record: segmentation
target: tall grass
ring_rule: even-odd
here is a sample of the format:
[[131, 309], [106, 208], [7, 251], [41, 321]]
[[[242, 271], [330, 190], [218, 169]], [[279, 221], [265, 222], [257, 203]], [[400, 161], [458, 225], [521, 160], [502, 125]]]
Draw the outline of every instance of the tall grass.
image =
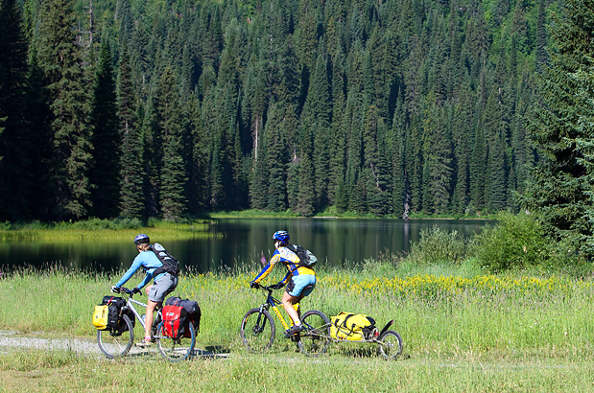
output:
[[[319, 309], [331, 316], [343, 311], [363, 312], [373, 316], [381, 327], [390, 319], [395, 319], [394, 329], [402, 335], [409, 355], [414, 357], [435, 356], [464, 356], [477, 353], [522, 356], [528, 354], [592, 359], [594, 336], [591, 320], [591, 305], [594, 298], [594, 283], [590, 280], [580, 280], [555, 276], [545, 277], [486, 275], [471, 277], [424, 275], [400, 276], [392, 266], [377, 263], [374, 271], [338, 270], [320, 271], [317, 288], [303, 303], [303, 309]], [[93, 305], [99, 302], [119, 276], [94, 275], [68, 273], [57, 269], [43, 273], [16, 273], [2, 280], [0, 287], [0, 329], [14, 329], [24, 332], [39, 331], [89, 337], [95, 336], [90, 321]], [[249, 289], [248, 282], [255, 272], [186, 275], [181, 278], [175, 294], [198, 300], [204, 313], [198, 340], [201, 345], [219, 345], [241, 351], [238, 330], [242, 315], [250, 308], [257, 306], [264, 300], [264, 292]], [[379, 270], [384, 270], [384, 276], [376, 276]], [[285, 343], [279, 334], [279, 343]]]

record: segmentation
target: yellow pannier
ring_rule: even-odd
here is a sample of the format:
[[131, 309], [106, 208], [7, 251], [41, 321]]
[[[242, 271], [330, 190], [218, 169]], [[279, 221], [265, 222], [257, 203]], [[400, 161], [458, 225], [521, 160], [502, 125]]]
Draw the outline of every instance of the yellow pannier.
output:
[[97, 305], [94, 310], [92, 319], [92, 323], [94, 327], [98, 330], [102, 330], [106, 329], [108, 324], [109, 306], [107, 305]]

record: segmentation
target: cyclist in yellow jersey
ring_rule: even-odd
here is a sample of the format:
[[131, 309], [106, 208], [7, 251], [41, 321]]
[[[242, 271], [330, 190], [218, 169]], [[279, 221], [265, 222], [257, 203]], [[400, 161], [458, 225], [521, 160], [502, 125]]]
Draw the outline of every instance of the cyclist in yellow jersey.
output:
[[288, 248], [289, 242], [289, 234], [285, 231], [278, 231], [273, 234], [274, 245], [276, 249], [269, 261], [264, 266], [260, 273], [250, 282], [250, 287], [258, 287], [260, 282], [268, 276], [276, 264], [280, 262], [284, 264], [288, 271], [284, 278], [278, 283], [272, 286], [277, 289], [287, 285], [286, 290], [281, 300], [283, 307], [295, 324], [287, 331], [287, 335], [292, 335], [297, 333], [302, 330], [301, 322], [298, 313], [294, 307], [302, 298], [309, 295], [314, 289], [316, 282], [316, 278], [315, 271], [310, 267], [302, 265], [300, 260], [296, 253], [292, 251]]

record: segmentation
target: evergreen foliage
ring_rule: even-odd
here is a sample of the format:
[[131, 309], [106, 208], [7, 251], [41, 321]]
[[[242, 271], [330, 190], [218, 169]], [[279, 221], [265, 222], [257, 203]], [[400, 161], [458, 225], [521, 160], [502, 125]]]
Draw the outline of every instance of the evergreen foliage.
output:
[[87, 216], [92, 205], [91, 196], [91, 182], [89, 175], [92, 159], [92, 125], [90, 121], [90, 96], [83, 61], [83, 49], [81, 39], [74, 28], [77, 22], [72, 0], [49, 0], [41, 3], [40, 18], [40, 34], [38, 48], [39, 64], [43, 72], [46, 86], [48, 90], [51, 113], [52, 149], [52, 161], [49, 167], [51, 191], [54, 198], [53, 213], [55, 218], [82, 218]]
[[113, 71], [111, 51], [106, 41], [104, 41], [101, 50], [96, 72], [91, 119], [94, 131], [92, 138], [93, 156], [91, 170], [89, 175], [94, 185], [92, 193], [93, 216], [100, 218], [110, 218], [117, 217], [119, 213], [118, 206], [120, 187], [119, 181], [120, 147], [121, 142], [118, 127], [116, 100], [116, 90]]
[[[525, 191], [530, 167], [538, 161], [540, 175], [528, 192], [535, 196], [524, 204], [532, 210], [544, 210], [549, 227], [560, 236], [570, 230], [590, 239], [592, 225], [590, 88], [591, 76], [591, 45], [586, 45], [592, 6], [584, 0], [570, 0], [562, 8], [564, 16], [550, 24], [550, 17], [562, 4], [558, 1], [478, 1], [366, 0], [348, 1], [274, 0], [263, 2], [224, 1], [139, 1], [93, 2], [92, 14], [87, 4], [64, 0], [1, 2], [2, 53], [12, 53], [0, 59], [0, 157], [0, 217], [12, 220], [24, 218], [55, 219], [120, 216], [140, 219], [157, 216], [172, 220], [210, 210], [255, 208], [283, 211], [287, 208], [308, 216], [329, 208], [401, 217], [410, 213], [479, 214], [521, 208], [514, 195]], [[534, 103], [540, 103], [539, 117], [532, 129], [539, 142], [538, 154], [527, 140], [527, 118]], [[534, 91], [537, 74], [546, 75], [542, 91]], [[555, 33], [556, 46], [549, 44], [548, 30]]]
[[584, 255], [592, 258], [594, 254], [592, 243], [594, 228], [592, 220], [592, 155], [591, 146], [594, 139], [592, 93], [594, 48], [592, 44], [592, 33], [594, 25], [594, 5], [590, 1], [570, 0], [565, 2], [555, 21], [550, 66], [546, 71], [541, 81], [539, 107], [535, 115], [532, 133], [540, 153], [540, 159], [533, 174], [533, 179], [525, 195], [525, 206], [540, 213], [547, 233], [553, 233], [557, 239], [568, 239]]
[[12, 0], [0, 2], [0, 71], [0, 219], [15, 220], [34, 217], [34, 211], [30, 208], [29, 204], [34, 197], [32, 193], [35, 180], [33, 169], [35, 143], [44, 141], [35, 141], [32, 132], [33, 127], [27, 105], [30, 86], [28, 79], [28, 66], [27, 62], [28, 46], [22, 27], [22, 19], [21, 12], [16, 1]]

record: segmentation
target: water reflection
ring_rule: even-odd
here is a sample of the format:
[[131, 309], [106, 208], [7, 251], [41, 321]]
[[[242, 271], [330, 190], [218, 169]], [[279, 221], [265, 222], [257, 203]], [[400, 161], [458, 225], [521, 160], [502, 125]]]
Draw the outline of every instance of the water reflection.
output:
[[[456, 230], [467, 238], [478, 231], [487, 222], [469, 221], [465, 222], [439, 220], [433, 221], [361, 220], [309, 219], [223, 219], [213, 224], [210, 229], [217, 237], [163, 242], [164, 246], [186, 266], [197, 272], [215, 271], [224, 268], [230, 268], [240, 264], [249, 264], [256, 268], [261, 252], [269, 257], [273, 250], [271, 234], [280, 229], [288, 230], [292, 239], [313, 251], [322, 263], [333, 265], [347, 265], [383, 254], [399, 254], [409, 250], [411, 241], [418, 240], [421, 230], [436, 226], [448, 231]], [[39, 267], [56, 264], [77, 269], [95, 271], [108, 271], [129, 266], [136, 253], [134, 246], [131, 241], [112, 242], [77, 242], [65, 243], [5, 242], [0, 244], [0, 265], [11, 267], [28, 265]]]

